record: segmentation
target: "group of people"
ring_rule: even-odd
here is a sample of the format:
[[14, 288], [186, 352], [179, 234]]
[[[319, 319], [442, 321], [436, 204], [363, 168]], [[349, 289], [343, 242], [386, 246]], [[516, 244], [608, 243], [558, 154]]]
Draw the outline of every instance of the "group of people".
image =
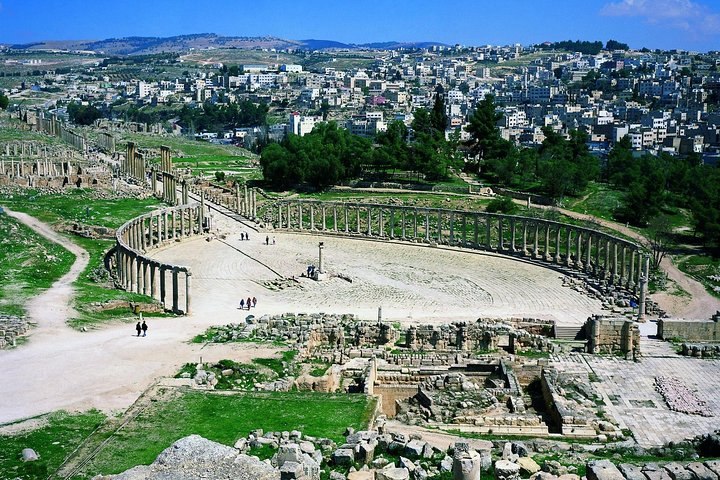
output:
[[142, 323], [137, 321], [136, 328], [138, 338], [142, 333], [143, 338], [144, 337], [145, 337], [147, 333], [148, 327], [145, 321], [143, 319]]
[[[270, 237], [268, 236], [266, 236], [266, 245], [270, 245]], [[276, 241], [274, 236], [272, 239], [272, 244], [275, 245]]]
[[246, 232], [241, 232], [240, 241], [249, 240], [249, 234]]
[[257, 299], [253, 296], [252, 298], [248, 297], [247, 300], [243, 299], [240, 300], [239, 309], [245, 309], [246, 306], [248, 310], [250, 310], [251, 307], [255, 307], [257, 303]]

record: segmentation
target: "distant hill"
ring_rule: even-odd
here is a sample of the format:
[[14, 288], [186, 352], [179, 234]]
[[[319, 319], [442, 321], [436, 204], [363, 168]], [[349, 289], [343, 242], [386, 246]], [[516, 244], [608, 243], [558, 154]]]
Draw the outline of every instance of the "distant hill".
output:
[[309, 39], [305, 40], [289, 40], [271, 36], [255, 37], [225, 36], [209, 33], [204, 33], [167, 37], [133, 37], [113, 38], [101, 40], [72, 40], [46, 41], [12, 45], [12, 49], [47, 50], [52, 49], [56, 50], [91, 51], [112, 55], [140, 55], [170, 52], [185, 52], [195, 49], [228, 48], [248, 49], [263, 48], [285, 49], [292, 48], [312, 50], [373, 48], [380, 49], [417, 48], [424, 48], [434, 45], [444, 45], [437, 42], [382, 42], [357, 45], [328, 40]]

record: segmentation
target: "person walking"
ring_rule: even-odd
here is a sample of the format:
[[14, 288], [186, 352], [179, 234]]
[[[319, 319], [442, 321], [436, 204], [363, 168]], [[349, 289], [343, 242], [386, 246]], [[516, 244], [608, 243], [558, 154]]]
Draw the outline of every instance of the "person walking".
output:
[[252, 301], [250, 297], [248, 297], [246, 302], [248, 310], [250, 310], [250, 309], [252, 305]]
[[244, 309], [245, 305], [245, 301], [246, 300], [242, 299], [240, 301], [240, 309]]
[[141, 327], [143, 332], [143, 337], [145, 337], [148, 329], [148, 327], [145, 321], [143, 320]]
[[269, 245], [269, 236], [266, 236], [266, 245]]
[[257, 301], [256, 297], [253, 297], [252, 299], [252, 303], [253, 307], [256, 307]]
[[137, 336], [139, 337], [141, 333], [142, 327], [140, 322], [137, 322], [136, 326], [135, 328], [137, 332]]

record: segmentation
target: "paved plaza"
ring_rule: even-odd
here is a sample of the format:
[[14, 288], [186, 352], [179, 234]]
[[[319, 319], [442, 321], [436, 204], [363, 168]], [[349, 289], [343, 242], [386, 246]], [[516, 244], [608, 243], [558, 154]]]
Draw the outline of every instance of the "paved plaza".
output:
[[[250, 240], [239, 241], [239, 232], [233, 231], [223, 240], [193, 239], [153, 252], [153, 257], [163, 261], [189, 266], [193, 273], [193, 308], [230, 320], [227, 315], [241, 315], [236, 310], [240, 299], [255, 295], [267, 313], [301, 312], [354, 313], [365, 319], [376, 319], [378, 306], [383, 308], [383, 318], [395, 321], [445, 322], [459, 320], [474, 320], [480, 317], [530, 317], [556, 320], [560, 324], [581, 325], [590, 315], [602, 312], [600, 302], [562, 285], [562, 273], [520, 260], [486, 253], [454, 251], [422, 245], [377, 242], [355, 239], [279, 233], [269, 235], [270, 245], [265, 245], [266, 235], [250, 232]], [[324, 241], [324, 264], [331, 277], [321, 283], [300, 276], [309, 266], [317, 264], [318, 241]], [[298, 280], [288, 288], [273, 290], [265, 288], [266, 282], [294, 276]]]
[[[668, 343], [643, 336], [641, 342], [642, 360], [638, 362], [627, 361], [617, 357], [582, 354], [556, 355], [552, 357], [553, 365], [560, 370], [570, 372], [594, 372], [601, 380], [593, 384], [603, 395], [606, 410], [620, 423], [621, 428], [629, 428], [640, 445], [645, 447], [662, 445], [671, 441], [677, 442], [704, 433], [709, 433], [720, 427], [720, 375], [720, 360], [712, 360], [677, 356]], [[705, 410], [710, 416], [693, 415], [671, 411], [655, 385], [655, 377], [670, 377], [676, 379], [705, 403]]]

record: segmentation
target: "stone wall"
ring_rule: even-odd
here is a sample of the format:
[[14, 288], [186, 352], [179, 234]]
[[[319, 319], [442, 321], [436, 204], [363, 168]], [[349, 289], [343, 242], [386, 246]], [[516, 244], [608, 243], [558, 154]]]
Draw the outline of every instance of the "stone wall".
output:
[[720, 313], [714, 315], [712, 319], [707, 321], [687, 321], [662, 319], [658, 321], [658, 337], [667, 340], [676, 338], [691, 342], [720, 342]]
[[612, 318], [600, 316], [593, 316], [587, 320], [584, 327], [587, 340], [588, 338], [587, 349], [588, 353], [599, 354], [614, 354], [620, 352], [628, 358], [636, 358], [640, 353], [640, 336], [638, 326], [633, 322], [624, 318]]
[[17, 339], [17, 337], [26, 333], [29, 327], [27, 321], [23, 318], [12, 316], [0, 315], [0, 349], [15, 346]]

